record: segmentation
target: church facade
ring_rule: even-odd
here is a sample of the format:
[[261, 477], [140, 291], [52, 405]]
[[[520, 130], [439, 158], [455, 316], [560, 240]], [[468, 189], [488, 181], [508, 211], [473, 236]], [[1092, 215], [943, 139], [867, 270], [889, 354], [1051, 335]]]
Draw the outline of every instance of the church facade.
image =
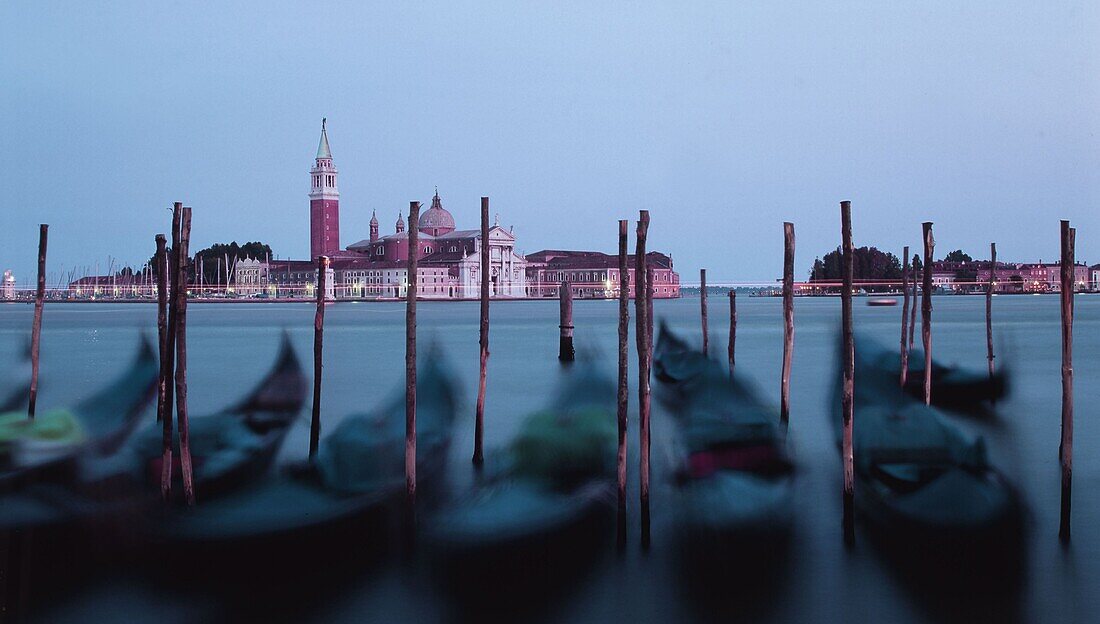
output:
[[255, 261], [239, 274], [239, 290], [252, 296], [295, 297], [314, 297], [317, 278], [316, 259], [322, 255], [330, 258], [327, 296], [335, 299], [402, 298], [407, 293], [409, 253], [415, 253], [418, 261], [418, 297], [452, 299], [476, 298], [480, 295], [481, 245], [488, 244], [490, 254], [490, 296], [496, 298], [521, 298], [527, 296], [527, 261], [515, 251], [516, 240], [513, 231], [495, 224], [489, 229], [487, 241], [482, 241], [480, 229], [458, 230], [452, 214], [444, 207], [437, 188], [429, 208], [421, 213], [417, 222], [418, 245], [411, 251], [404, 216], [399, 212], [392, 234], [381, 235], [377, 214], [372, 214], [369, 237], [342, 248], [340, 244], [340, 207], [337, 171], [327, 135], [327, 124], [323, 121], [319, 146], [310, 175], [310, 240], [311, 260], [293, 260]]

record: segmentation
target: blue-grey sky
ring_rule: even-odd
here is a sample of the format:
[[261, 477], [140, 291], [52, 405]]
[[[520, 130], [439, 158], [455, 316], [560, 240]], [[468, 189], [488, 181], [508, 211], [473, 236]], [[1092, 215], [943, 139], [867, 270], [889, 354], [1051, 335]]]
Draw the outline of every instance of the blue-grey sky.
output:
[[552, 247], [616, 249], [616, 218], [636, 219], [640, 207], [652, 211], [651, 246], [671, 252], [686, 282], [704, 265], [713, 280], [770, 280], [782, 270], [782, 220], [796, 222], [798, 275], [839, 241], [839, 199], [853, 200], [856, 244], [873, 244], [900, 253], [902, 244], [919, 245], [921, 220], [936, 221], [937, 256], [959, 247], [983, 257], [995, 239], [1001, 259], [1054, 260], [1058, 251], [1058, 218], [1070, 218], [1078, 229], [1078, 258], [1100, 261], [1100, 4], [1093, 2], [702, 2], [146, 3], [3, 2], [0, 10], [0, 267], [32, 281], [38, 222], [51, 223], [50, 271], [106, 262], [107, 255], [138, 265], [152, 253], [154, 233], [167, 231], [172, 200], [194, 206], [193, 249], [218, 241], [266, 240], [282, 257], [308, 255], [308, 175], [325, 115], [341, 183], [342, 244], [366, 237], [372, 209], [386, 234], [411, 199], [427, 201], [435, 185], [461, 227], [476, 227], [479, 196], [489, 195], [503, 225], [514, 225], [521, 251]]

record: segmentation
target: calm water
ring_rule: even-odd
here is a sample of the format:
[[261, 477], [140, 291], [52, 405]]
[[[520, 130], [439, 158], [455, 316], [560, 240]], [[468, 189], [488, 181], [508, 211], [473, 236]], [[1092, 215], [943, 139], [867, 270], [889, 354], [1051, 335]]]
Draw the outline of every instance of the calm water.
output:
[[[1064, 549], [1058, 541], [1060, 382], [1059, 303], [1055, 296], [1000, 296], [993, 302], [999, 365], [1013, 368], [1011, 398], [998, 404], [999, 420], [986, 424], [956, 420], [987, 435], [993, 461], [1019, 485], [1029, 509], [1029, 573], [1017, 601], [1020, 621], [1096, 621], [1100, 599], [1095, 589], [1100, 573], [1100, 425], [1096, 410], [1100, 402], [1100, 297], [1085, 295], [1077, 298], [1075, 334], [1076, 399], [1073, 543]], [[773, 594], [745, 607], [753, 621], [940, 621], [953, 615], [927, 606], [929, 602], [899, 578], [889, 563], [858, 533], [855, 550], [845, 550], [841, 539], [840, 466], [829, 419], [834, 368], [832, 339], [840, 317], [838, 299], [797, 299], [790, 441], [801, 470], [797, 493], [798, 515], [789, 571]], [[686, 606], [671, 558], [668, 415], [654, 401], [654, 548], [647, 555], [638, 551], [637, 514], [631, 514], [631, 547], [622, 559], [609, 555], [574, 593], [541, 611], [552, 621], [679, 621], [699, 616]], [[189, 308], [189, 396], [193, 415], [217, 409], [259, 380], [273, 360], [281, 330], [289, 331], [303, 363], [311, 362], [313, 306], [293, 304], [194, 305]], [[94, 391], [129, 360], [141, 330], [155, 334], [155, 309], [147, 305], [54, 305], [47, 306], [43, 328], [40, 409], [65, 405]], [[323, 421], [327, 432], [344, 415], [373, 406], [403, 381], [404, 305], [342, 303], [326, 309]], [[487, 447], [507, 442], [523, 415], [551, 399], [561, 370], [557, 361], [557, 302], [502, 302], [493, 304], [486, 423]], [[355, 579], [339, 598], [308, 606], [317, 621], [449, 620], [449, 609], [422, 571], [394, 565]], [[478, 357], [478, 303], [424, 303], [419, 306], [421, 346], [435, 340], [456, 368], [467, 391], [450, 463], [460, 485], [468, 481]], [[171, 594], [151, 584], [108, 578], [65, 600], [52, 617], [130, 619], [135, 610], [180, 618], [218, 614], [222, 605], [193, 596]], [[780, 300], [739, 297], [738, 368], [778, 401], [782, 327]], [[985, 369], [984, 297], [939, 297], [935, 299], [933, 351], [939, 360]], [[614, 376], [617, 302], [579, 301], [575, 303], [576, 347], [599, 356]], [[0, 372], [16, 360], [29, 332], [32, 308], [24, 304], [0, 306]], [[855, 326], [896, 348], [901, 308], [870, 308], [857, 299]], [[698, 340], [698, 298], [655, 302], [656, 317]], [[728, 329], [725, 298], [711, 297], [711, 351], [723, 360]], [[309, 440], [306, 412], [284, 448], [286, 457], [304, 458]], [[636, 508], [636, 431], [631, 431], [631, 512]], [[990, 597], [975, 594], [972, 607], [981, 614]], [[631, 427], [637, 407], [632, 387]]]

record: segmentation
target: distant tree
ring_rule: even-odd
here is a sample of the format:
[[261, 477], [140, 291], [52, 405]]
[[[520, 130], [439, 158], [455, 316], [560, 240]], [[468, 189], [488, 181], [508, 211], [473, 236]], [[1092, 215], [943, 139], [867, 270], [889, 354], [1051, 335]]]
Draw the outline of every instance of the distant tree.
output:
[[965, 268], [963, 269], [959, 269], [955, 271], [955, 278], [956, 282], [972, 285], [972, 283], [977, 281], [977, 270], [969, 268]]
[[[901, 261], [891, 253], [881, 251], [874, 247], [865, 247], [853, 249], [853, 279], [863, 281], [882, 281], [901, 280]], [[840, 281], [842, 277], [841, 252], [840, 247], [815, 260], [810, 272], [810, 281]], [[885, 286], [868, 287], [868, 290], [887, 290]]]
[[[189, 279], [197, 281], [197, 258], [202, 258], [202, 282], [207, 283], [225, 282], [226, 262], [228, 258], [230, 271], [235, 261], [247, 259], [264, 260], [273, 257], [270, 246], [260, 242], [248, 242], [241, 246], [235, 241], [228, 244], [216, 243], [209, 247], [196, 252], [190, 260]], [[151, 257], [149, 263], [154, 275], [157, 267], [157, 258]]]
[[944, 262], [964, 262], [969, 263], [973, 261], [973, 258], [960, 249], [952, 251], [946, 255], [943, 259]]

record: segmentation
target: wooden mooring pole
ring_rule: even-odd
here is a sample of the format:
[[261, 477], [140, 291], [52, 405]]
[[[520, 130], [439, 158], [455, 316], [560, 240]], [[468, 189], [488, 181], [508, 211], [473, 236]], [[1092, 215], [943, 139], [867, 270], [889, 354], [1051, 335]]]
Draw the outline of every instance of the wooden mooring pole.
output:
[[729, 303], [730, 323], [728, 347], [728, 356], [729, 372], [731, 380], [734, 378], [735, 362], [736, 329], [737, 321], [736, 292], [732, 287], [729, 292]]
[[929, 406], [931, 397], [932, 362], [931, 345], [932, 338], [931, 331], [932, 307], [932, 273], [934, 242], [932, 227], [932, 222], [924, 222], [922, 226], [924, 251], [922, 295], [922, 339], [924, 351], [924, 380], [923, 387], [925, 404]]
[[484, 461], [483, 448], [484, 411], [487, 377], [487, 363], [490, 355], [489, 348], [489, 305], [490, 283], [489, 230], [489, 197], [481, 197], [481, 222], [480, 277], [480, 314], [479, 337], [480, 361], [478, 392], [476, 404], [474, 439], [474, 447], [472, 459], [474, 466], [481, 467]]
[[159, 367], [157, 389], [157, 419], [162, 425], [161, 493], [164, 501], [170, 500], [172, 467], [172, 406], [169, 399], [169, 383], [173, 373], [170, 363], [174, 361], [170, 352], [174, 347], [168, 344], [168, 266], [169, 254], [166, 248], [166, 236], [158, 233], [155, 238], [156, 244], [156, 260], [158, 323]]
[[990, 380], [994, 378], [994, 357], [992, 319], [992, 298], [995, 286], [996, 262], [996, 244], [992, 241], [990, 244], [991, 255], [990, 272], [986, 295], [986, 319], [987, 349], [988, 369]]
[[162, 425], [162, 443], [168, 452], [162, 454], [162, 460], [166, 458], [167, 462], [162, 464], [162, 493], [166, 498], [170, 495], [174, 469], [172, 461], [173, 435], [173, 415], [175, 408], [175, 388], [177, 317], [177, 293], [179, 288], [178, 253], [182, 215], [182, 202], [175, 202], [173, 206], [173, 214], [171, 226], [171, 240], [172, 244], [165, 257], [168, 286], [166, 294], [168, 298], [167, 307], [168, 326], [166, 343], [167, 353], [166, 362], [162, 363], [162, 371], [165, 381], [165, 395], [166, 415]]
[[629, 324], [630, 274], [628, 258], [628, 220], [619, 220], [618, 260], [619, 272], [618, 364], [617, 411], [618, 437], [617, 458], [617, 492], [618, 496], [617, 519], [617, 541], [621, 549], [626, 543], [626, 508], [627, 443], [628, 389], [628, 346]]
[[41, 327], [44, 305], [46, 274], [45, 270], [48, 236], [48, 224], [40, 224], [36, 291], [32, 325], [31, 344], [31, 363], [32, 367], [29, 391], [28, 417], [33, 419], [35, 415], [38, 388]]
[[918, 307], [917, 302], [917, 295], [918, 289], [917, 285], [916, 264], [919, 259], [918, 255], [914, 253], [911, 265], [911, 292], [912, 306], [910, 312], [908, 346], [908, 352], [911, 352], [914, 345], [916, 324], [916, 315]]
[[326, 256], [319, 256], [316, 261], [318, 274], [317, 281], [316, 306], [314, 329], [314, 376], [312, 414], [310, 432], [309, 460], [314, 460], [318, 450], [321, 425], [320, 419], [323, 360], [323, 342], [324, 316], [327, 285], [327, 272], [330, 259]]
[[648, 547], [650, 539], [650, 511], [649, 507], [650, 461], [650, 412], [649, 363], [648, 347], [650, 340], [648, 300], [649, 290], [646, 251], [646, 240], [650, 218], [648, 210], [641, 210], [636, 231], [635, 274], [636, 289], [635, 296], [635, 311], [636, 345], [638, 353], [639, 395], [639, 478], [640, 494], [641, 538], [643, 547]]
[[560, 334], [558, 359], [564, 363], [572, 362], [575, 358], [575, 353], [573, 341], [573, 333], [574, 329], [572, 313], [573, 307], [571, 283], [567, 280], [563, 280], [559, 287], [560, 320], [559, 325]]
[[1062, 393], [1060, 457], [1061, 473], [1061, 500], [1059, 538], [1064, 542], [1068, 542], [1070, 538], [1070, 527], [1072, 484], [1073, 436], [1073, 369], [1072, 362], [1074, 297], [1075, 229], [1070, 227], [1068, 220], [1061, 220], [1061, 261], [1060, 265], [1061, 291], [1061, 315]]
[[700, 268], [700, 296], [701, 316], [702, 338], [702, 349], [704, 356], [709, 356], [709, 350], [708, 320], [707, 301], [706, 268]]
[[795, 239], [794, 224], [786, 221], [783, 225], [784, 231], [784, 268], [782, 294], [783, 302], [784, 328], [784, 341], [781, 376], [781, 407], [780, 416], [781, 424], [785, 427], [789, 424], [790, 401], [790, 382], [794, 337], [793, 283], [795, 252]]
[[843, 356], [842, 401], [843, 523], [844, 541], [851, 545], [854, 541], [854, 464], [853, 441], [854, 393], [854, 346], [852, 312], [853, 254], [851, 227], [851, 201], [841, 201], [842, 267], [842, 344]]
[[[405, 391], [406, 403], [405, 470], [406, 478], [406, 499], [410, 516], [410, 522], [415, 522], [416, 480], [416, 383], [417, 379], [416, 356], [416, 304], [418, 280], [417, 272], [418, 264], [418, 227], [420, 202], [412, 201], [409, 208], [408, 251], [408, 282], [406, 298], [406, 387]], [[482, 241], [483, 246], [488, 241]]]
[[903, 304], [901, 318], [900, 359], [900, 386], [904, 388], [907, 382], [909, 346], [908, 343], [908, 325], [910, 301], [908, 283], [910, 275], [909, 246], [904, 246], [903, 252], [902, 282], [901, 287], [903, 295]]
[[187, 399], [187, 383], [186, 379], [187, 359], [186, 324], [188, 279], [189, 246], [192, 212], [191, 207], [183, 207], [177, 256], [178, 266], [177, 291], [174, 295], [177, 302], [176, 330], [176, 369], [175, 374], [177, 422], [179, 437], [181, 468], [185, 500], [188, 506], [195, 505], [195, 496], [192, 465], [189, 444], [189, 427]]

